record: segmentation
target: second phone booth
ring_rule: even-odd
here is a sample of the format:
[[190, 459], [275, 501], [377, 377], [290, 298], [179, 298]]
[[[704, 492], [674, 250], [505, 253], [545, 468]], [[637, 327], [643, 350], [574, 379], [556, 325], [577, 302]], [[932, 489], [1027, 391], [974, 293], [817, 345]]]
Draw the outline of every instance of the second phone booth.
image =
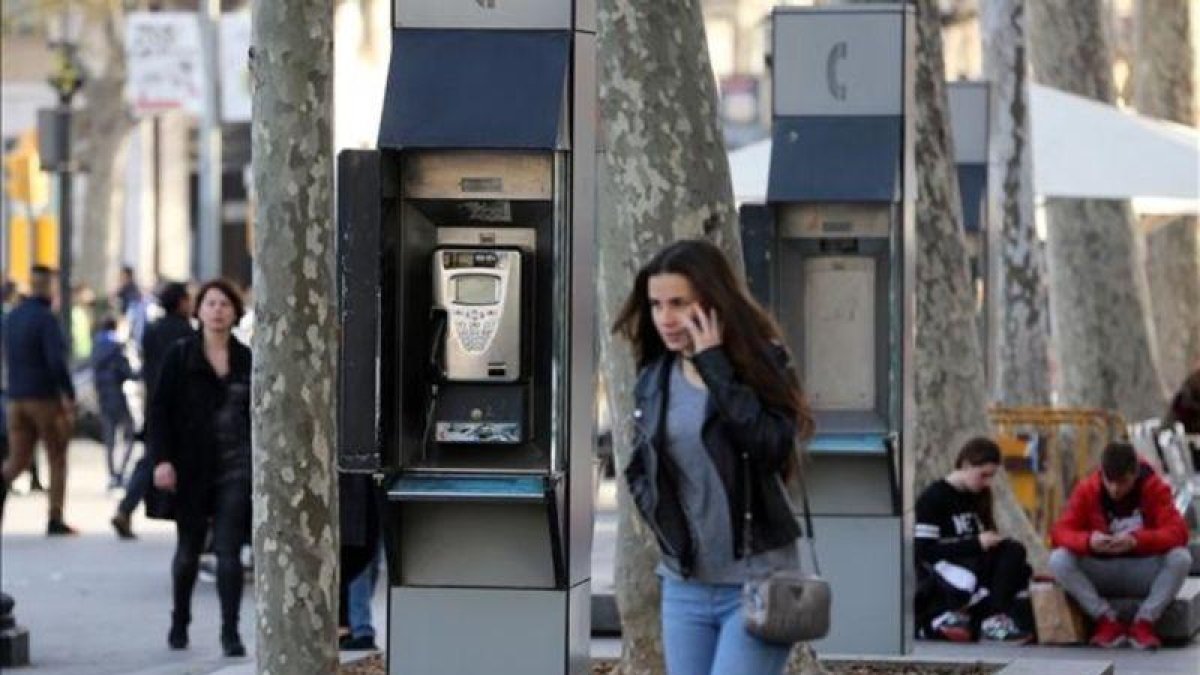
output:
[[338, 158], [339, 295], [342, 336], [339, 370], [339, 468], [373, 474], [381, 492], [389, 590], [387, 651], [389, 675], [459, 675], [466, 673], [581, 675], [589, 669], [590, 572], [594, 370], [595, 14], [592, 2], [561, 0], [486, 3], [469, 0], [394, 0], [391, 60], [377, 150], [343, 151]]
[[913, 161], [913, 94], [914, 14], [908, 6], [874, 5], [775, 9], [772, 19], [773, 124], [766, 204], [741, 206], [743, 242], [751, 290], [779, 319], [815, 416], [816, 428], [803, 469], [813, 510], [816, 547], [833, 594], [831, 631], [815, 648], [825, 653], [894, 654], [908, 652], [911, 642], [911, 460], [903, 444], [910, 435], [915, 180]]
[[[992, 308], [996, 306], [992, 255], [997, 251], [1001, 233], [990, 227], [989, 171], [990, 85], [987, 81], [958, 80], [947, 84], [947, 96], [954, 151], [954, 158], [959, 187], [964, 240], [967, 250], [981, 346], [984, 354], [991, 354], [990, 345], [994, 342]], [[995, 368], [990, 359], [985, 359], [985, 371], [990, 386]]]

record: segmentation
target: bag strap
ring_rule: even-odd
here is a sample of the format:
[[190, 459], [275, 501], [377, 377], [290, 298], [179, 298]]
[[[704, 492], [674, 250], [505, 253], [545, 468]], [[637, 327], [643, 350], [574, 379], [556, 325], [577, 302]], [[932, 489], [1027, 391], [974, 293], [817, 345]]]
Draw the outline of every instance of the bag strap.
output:
[[[745, 560], [750, 558], [753, 517], [750, 504], [750, 492], [751, 484], [750, 475], [751, 469], [748, 451], [742, 450], [743, 468], [743, 507], [744, 511], [743, 520], [742, 555]], [[808, 547], [815, 574], [820, 576], [820, 569], [815, 547], [815, 531], [813, 525], [807, 492], [802, 472], [797, 472], [800, 488], [802, 504], [802, 511], [805, 521], [805, 527], [801, 537], [809, 539], [810, 543]]]

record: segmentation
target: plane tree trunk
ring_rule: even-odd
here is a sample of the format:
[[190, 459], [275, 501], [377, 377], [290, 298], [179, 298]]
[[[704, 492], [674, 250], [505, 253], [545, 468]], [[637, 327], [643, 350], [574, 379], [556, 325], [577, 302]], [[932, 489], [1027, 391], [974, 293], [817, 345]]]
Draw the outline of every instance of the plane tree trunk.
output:
[[337, 623], [339, 542], [334, 454], [334, 368], [336, 340], [334, 266], [332, 115], [332, 4], [318, 0], [259, 0], [253, 13], [251, 69], [254, 84], [252, 135], [257, 212], [253, 281], [256, 297], [252, 407], [254, 475], [253, 531], [257, 601], [257, 664], [259, 673], [313, 675], [337, 672]]
[[[1148, 292], [1140, 243], [1134, 231], [1132, 213], [1128, 200], [1093, 200], [1054, 198], [1046, 200], [1051, 318], [1061, 383], [1060, 401], [1067, 406], [1115, 409], [1132, 421], [1160, 414], [1165, 399], [1155, 363], [1153, 335], [1148, 312]], [[1103, 4], [1092, 0], [1030, 0], [1029, 20], [1032, 64], [1037, 82], [1107, 104], [1114, 102], [1112, 59], [1102, 16]]]
[[993, 366], [992, 402], [1010, 406], [1047, 405], [1051, 402], [1049, 312], [1044, 254], [1035, 230], [1029, 95], [1028, 40], [1026, 26], [1026, 0], [990, 0], [981, 6], [985, 75], [992, 87], [989, 169], [992, 186], [988, 207], [990, 227], [998, 231], [989, 237], [994, 244], [990, 252], [992, 276], [988, 281], [992, 321], [993, 353], [987, 355]]
[[[1178, 387], [1190, 371], [1200, 368], [1200, 221], [1194, 213], [1171, 218], [1156, 218], [1146, 224], [1146, 265], [1161, 373], [1168, 391]], [[1200, 7], [1194, 0], [1162, 0], [1136, 3], [1137, 47], [1134, 55], [1133, 102], [1139, 113], [1195, 127], [1199, 117], [1196, 102], [1195, 45], [1193, 35]]]
[[[623, 344], [615, 343], [609, 329], [639, 267], [663, 246], [679, 238], [706, 237], [722, 248], [739, 271], [743, 263], [727, 159], [718, 122], [717, 94], [707, 50], [699, 0], [663, 0], [642, 3], [602, 0], [599, 4], [600, 112], [604, 143], [600, 157], [600, 187], [598, 296], [601, 364], [614, 421], [613, 442], [619, 476], [629, 453], [628, 424], [635, 373], [631, 355]], [[621, 672], [630, 675], [663, 673], [659, 582], [654, 572], [659, 556], [651, 535], [636, 515], [623, 484], [618, 487], [619, 516], [615, 582], [623, 635]], [[797, 666], [809, 673], [820, 672], [810, 649], [798, 649]]]
[[[915, 453], [915, 487], [918, 491], [949, 472], [960, 444], [971, 434], [988, 434], [986, 384], [962, 228], [961, 205], [950, 132], [939, 19], [936, 0], [917, 0], [915, 163], [917, 168], [916, 239], [916, 336], [914, 353], [916, 426], [908, 451]], [[1045, 547], [1016, 500], [1003, 473], [996, 479], [993, 490], [999, 528], [1025, 545], [1035, 566], [1044, 566]]]

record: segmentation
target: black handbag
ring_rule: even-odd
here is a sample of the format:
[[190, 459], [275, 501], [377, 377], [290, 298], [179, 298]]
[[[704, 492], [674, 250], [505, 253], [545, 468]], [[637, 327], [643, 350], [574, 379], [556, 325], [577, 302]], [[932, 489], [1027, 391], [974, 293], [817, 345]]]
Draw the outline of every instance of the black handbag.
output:
[[162, 490], [151, 484], [148, 488], [144, 498], [145, 516], [150, 519], [163, 520], [175, 520], [175, 493]]
[[[751, 578], [742, 585], [742, 614], [747, 632], [767, 642], [785, 644], [817, 640], [826, 636], [829, 630], [831, 610], [831, 589], [827, 581], [821, 578], [815, 547], [815, 538], [807, 495], [802, 476], [800, 486], [806, 530], [802, 538], [808, 538], [814, 573], [808, 574], [800, 569], [774, 571], [761, 578]], [[750, 465], [748, 453], [743, 452], [744, 496], [744, 514], [742, 552], [744, 559], [750, 560], [753, 517], [750, 506]]]

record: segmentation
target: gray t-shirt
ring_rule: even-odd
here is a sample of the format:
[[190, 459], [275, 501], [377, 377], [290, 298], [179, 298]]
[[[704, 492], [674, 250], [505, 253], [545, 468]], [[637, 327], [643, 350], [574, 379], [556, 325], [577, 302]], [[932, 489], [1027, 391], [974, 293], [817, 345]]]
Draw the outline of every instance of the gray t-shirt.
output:
[[[754, 555], [747, 559], [735, 560], [732, 524], [724, 486], [703, 444], [701, 434], [708, 396], [708, 391], [689, 382], [682, 372], [682, 360], [677, 360], [670, 375], [666, 422], [666, 452], [678, 470], [678, 484], [682, 506], [696, 547], [693, 580], [712, 584], [740, 584], [753, 576], [762, 576], [771, 570], [799, 568], [798, 552], [794, 542], [779, 548]], [[661, 563], [657, 568], [658, 575], [676, 578], [680, 575]]]

